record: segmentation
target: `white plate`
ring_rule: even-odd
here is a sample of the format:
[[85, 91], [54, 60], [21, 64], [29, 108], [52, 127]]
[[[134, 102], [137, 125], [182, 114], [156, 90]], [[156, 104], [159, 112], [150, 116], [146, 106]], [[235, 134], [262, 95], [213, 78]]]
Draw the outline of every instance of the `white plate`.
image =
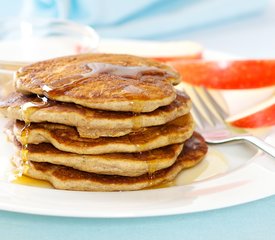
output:
[[[125, 217], [131, 217], [154, 216], [189, 213], [221, 208], [231, 206], [256, 200], [275, 194], [275, 161], [266, 155], [258, 153], [252, 148], [244, 144], [235, 144], [211, 147], [207, 158], [197, 166], [191, 169], [183, 171], [175, 182], [175, 186], [165, 188], [146, 190], [131, 192], [114, 192], [110, 193], [98, 192], [84, 192], [66, 191], [44, 188], [28, 186], [12, 183], [7, 180], [7, 174], [10, 163], [10, 158], [14, 151], [11, 145], [7, 143], [5, 135], [0, 132], [0, 141], [1, 145], [0, 158], [0, 209], [17, 212], [58, 216], [85, 217], [108, 217], [112, 218]], [[269, 133], [268, 141], [273, 144], [275, 139], [275, 134]], [[0, 129], [4, 128], [5, 121], [0, 119]], [[232, 106], [240, 107], [240, 101]], [[230, 98], [230, 93], [226, 95]]]
[[[18, 212], [47, 215], [79, 217], [133, 217], [167, 215], [183, 213], [188, 213], [226, 207], [248, 202], [269, 196], [275, 193], [275, 162], [264, 155], [259, 155], [253, 158], [254, 151], [245, 145], [228, 145], [226, 146], [220, 146], [210, 150], [210, 154], [204, 162], [192, 169], [184, 171], [178, 179], [178, 184], [184, 185], [166, 188], [147, 190], [132, 192], [116, 192], [112, 193], [92, 192], [82, 192], [66, 191], [51, 189], [27, 186], [11, 183], [5, 180], [0, 181], [0, 209]], [[6, 143], [1, 133], [1, 162], [2, 176], [3, 178], [4, 169], [8, 164], [9, 160], [9, 156], [13, 151], [10, 145]], [[212, 151], [219, 151], [223, 156], [221, 159], [218, 154]], [[196, 178], [197, 182], [189, 183], [192, 178]]]

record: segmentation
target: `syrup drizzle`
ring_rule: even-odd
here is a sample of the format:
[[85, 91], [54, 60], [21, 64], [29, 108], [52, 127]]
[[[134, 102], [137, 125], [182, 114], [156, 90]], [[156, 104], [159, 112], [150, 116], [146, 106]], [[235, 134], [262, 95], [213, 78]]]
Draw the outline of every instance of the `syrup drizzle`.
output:
[[149, 179], [148, 187], [146, 188], [151, 188], [154, 184], [154, 182], [155, 174], [154, 174], [157, 170], [157, 163], [154, 161], [149, 161], [147, 162], [148, 174], [148, 181]]
[[160, 69], [155, 67], [141, 66], [125, 66], [117, 65], [106, 63], [92, 62], [94, 63], [89, 63], [85, 65], [91, 70], [91, 71], [81, 75], [86, 78], [87, 78], [95, 74], [108, 74], [112, 75], [119, 76], [126, 79], [138, 79], [142, 77], [144, 75], [156, 75], [165, 76], [166, 72]]
[[[50, 98], [63, 93], [72, 89], [78, 86], [94, 75], [105, 74], [122, 77], [120, 79], [124, 80], [133, 79], [137, 80], [145, 76], [152, 76], [159, 77], [163, 80], [173, 76], [165, 70], [160, 69], [156, 67], [142, 66], [125, 66], [113, 64], [98, 62], [94, 62], [90, 63], [84, 64], [84, 68], [88, 69], [87, 73], [78, 74], [63, 78], [51, 81], [51, 83], [47, 85], [47, 84], [41, 86], [44, 95]], [[124, 90], [131, 91], [140, 91], [140, 89], [130, 85]]]
[[20, 164], [22, 166], [17, 166], [19, 170], [18, 170], [16, 174], [19, 178], [25, 171], [27, 171], [29, 166], [28, 153], [28, 140], [30, 131], [31, 121], [31, 117], [34, 112], [42, 108], [47, 107], [50, 105], [49, 101], [46, 97], [37, 95], [37, 99], [31, 102], [27, 102], [21, 106], [22, 118], [25, 123], [24, 127], [21, 131], [20, 139], [21, 141], [22, 147], [20, 155], [21, 159]]
[[17, 173], [22, 175], [26, 170], [27, 172], [29, 164], [28, 155], [28, 140], [29, 134], [30, 122], [25, 122], [25, 125], [21, 132], [21, 142], [22, 146], [21, 153], [21, 161], [22, 167], [19, 169], [22, 169], [23, 172], [19, 173], [21, 172]]
[[38, 187], [43, 188], [53, 188], [53, 187], [49, 182], [42, 180], [35, 179], [24, 175], [20, 175], [22, 176], [16, 176], [16, 178], [11, 182], [13, 183], [22, 185]]

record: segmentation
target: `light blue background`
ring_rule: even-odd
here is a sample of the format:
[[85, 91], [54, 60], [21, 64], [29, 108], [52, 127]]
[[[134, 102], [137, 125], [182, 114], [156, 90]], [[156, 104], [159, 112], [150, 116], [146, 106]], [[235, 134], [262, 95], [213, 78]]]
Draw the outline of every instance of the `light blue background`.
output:
[[[199, 213], [174, 216], [131, 219], [92, 219], [49, 217], [15, 213], [0, 211], [0, 240], [65, 239], [122, 239], [143, 239], [182, 239], [193, 240], [208, 239], [213, 240], [218, 239], [267, 240], [275, 239], [275, 196], [258, 201], [228, 208]], [[106, 12], [104, 19], [96, 14], [82, 16], [79, 20], [84, 22], [88, 19], [103, 36], [120, 37], [128, 37], [152, 39], [186, 39], [195, 40], [201, 43], [207, 48], [228, 52], [239, 55], [251, 57], [275, 57], [275, 1], [272, 1], [264, 11], [262, 10], [266, 1], [226, 1], [223, 10], [212, 6], [210, 14], [182, 15], [189, 16], [175, 22], [173, 32], [168, 25], [161, 24], [152, 17], [148, 17], [150, 12], [143, 12], [142, 9], [150, 9], [149, 5], [159, 1], [167, 4], [167, 2], [159, 0], [139, 1], [124, 1], [133, 4], [130, 12], [134, 15], [128, 17], [118, 12], [121, 8], [118, 3], [115, 7], [116, 11]], [[76, 18], [77, 16], [70, 15], [62, 2], [56, 7], [57, 1], [40, 1], [41, 5], [37, 6], [30, 4], [22, 10], [21, 5], [22, 1], [16, 0], [0, 1], [0, 20], [7, 17], [28, 15], [32, 17], [36, 15], [49, 17], [69, 17]], [[199, 3], [206, 2], [212, 4], [218, 4], [223, 1], [196, 0], [194, 1], [169, 1], [172, 6], [168, 9], [179, 8], [178, 13], [187, 9], [179, 9], [182, 2], [191, 7], [190, 2], [194, 4], [190, 11], [197, 11], [202, 12], [206, 5]], [[93, 1], [89, 1], [90, 5], [86, 10], [98, 8], [102, 10], [107, 1]], [[29, 13], [34, 7], [45, 8], [46, 12], [37, 11], [33, 15]], [[132, 13], [147, 13], [147, 20], [139, 14]], [[173, 14], [169, 14], [165, 17], [174, 21]], [[239, 12], [237, 15], [232, 15], [237, 7]], [[53, 6], [64, 10], [57, 12]], [[10, 4], [1, 7], [6, 1]], [[225, 11], [228, 17], [223, 18]]]
[[149, 39], [172, 38], [188, 32], [213, 26], [223, 25], [227, 22], [236, 21], [243, 18], [261, 13], [266, 7], [267, 0], [169, 0], [133, 0], [131, 1], [123, 0], [26, 0], [21, 1], [14, 0], [0, 2], [0, 20], [9, 17], [20, 17], [24, 19], [47, 18], [51, 18], [68, 19], [90, 25], [96, 29], [102, 37], [130, 38]]
[[177, 239], [199, 240], [203, 239], [216, 240], [231, 240], [235, 239], [250, 240], [273, 240], [275, 237], [275, 196], [250, 203], [233, 207], [205, 212], [173, 216], [129, 219], [86, 219], [37, 216], [6, 212], [0, 212], [0, 238], [3, 240], [25, 240], [36, 239], [43, 240], [50, 239], [63, 240], [80, 239], [78, 240], [92, 239], [101, 240], [99, 239], [140, 240], [152, 240], [156, 239], [160, 240]]

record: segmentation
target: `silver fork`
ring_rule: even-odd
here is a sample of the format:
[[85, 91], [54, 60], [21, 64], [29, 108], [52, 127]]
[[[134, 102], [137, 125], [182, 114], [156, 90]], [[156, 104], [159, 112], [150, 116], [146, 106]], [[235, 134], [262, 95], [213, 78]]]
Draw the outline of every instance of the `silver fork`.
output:
[[202, 134], [208, 144], [221, 144], [231, 142], [240, 141], [244, 141], [248, 142], [257, 147], [274, 158], [275, 158], [275, 147], [274, 147], [262, 140], [254, 136], [246, 134], [237, 134], [230, 130], [230, 126], [227, 125], [224, 120], [228, 114], [216, 101], [211, 95], [206, 88], [200, 87], [193, 87], [190, 85], [184, 85], [184, 89], [191, 98], [193, 105], [192, 109], [192, 113], [197, 124], [198, 131]]

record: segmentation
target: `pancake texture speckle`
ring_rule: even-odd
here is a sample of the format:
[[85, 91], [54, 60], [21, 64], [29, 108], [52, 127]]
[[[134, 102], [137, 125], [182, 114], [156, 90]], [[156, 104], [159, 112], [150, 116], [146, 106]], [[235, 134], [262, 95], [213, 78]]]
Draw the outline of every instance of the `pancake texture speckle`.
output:
[[31, 106], [28, 110], [28, 121], [33, 122], [47, 122], [58, 123], [71, 126], [76, 126], [80, 136], [85, 137], [97, 138], [101, 136], [116, 137], [125, 135], [140, 128], [161, 125], [173, 120], [188, 113], [191, 107], [191, 102], [189, 97], [183, 92], [178, 92], [176, 100], [171, 103], [170, 105], [159, 108], [152, 112], [146, 113], [117, 112], [103, 111], [87, 108], [74, 104], [51, 101], [49, 100], [45, 103], [39, 98], [35, 96], [26, 96], [20, 93], [13, 93], [8, 98], [3, 101], [0, 101], [0, 112], [2, 115], [11, 119], [16, 119], [24, 121], [26, 117], [23, 106], [28, 104]]
[[171, 83], [178, 83], [180, 78], [178, 73], [174, 71], [170, 67], [152, 60], [144, 58], [129, 55], [111, 54], [81, 54], [83, 55], [68, 56], [35, 63], [22, 68], [17, 72], [16, 89], [21, 92], [26, 93], [32, 93], [41, 95], [45, 95], [50, 99], [57, 100], [63, 102], [72, 102], [87, 107], [104, 110], [119, 111], [144, 112], [149, 112], [154, 110], [161, 106], [169, 105], [176, 97], [176, 92]]
[[[136, 153], [115, 153], [95, 155], [82, 155], [61, 151], [55, 148], [50, 144], [42, 143], [37, 145], [33, 144], [29, 144], [27, 148], [28, 150], [28, 160], [36, 162], [44, 162], [71, 167], [82, 171], [100, 174], [130, 176], [138, 176], [147, 173], [151, 173], [158, 170], [169, 167], [175, 162], [183, 147], [183, 144], [176, 144], [148, 151]], [[17, 147], [21, 148], [20, 143]]]
[[157, 171], [152, 174], [146, 174], [135, 177], [125, 177], [114, 175], [102, 175], [90, 173], [63, 166], [46, 163], [31, 162], [26, 171], [26, 175], [39, 179], [48, 181], [53, 184], [54, 187], [58, 189], [76, 190], [87, 191], [123, 191], [138, 190], [151, 187], [171, 181], [184, 169], [192, 167], [199, 163], [204, 157], [207, 152], [207, 146], [202, 137], [199, 134], [195, 133], [185, 144], [183, 149], [176, 162], [170, 167]]
[[[27, 143], [29, 144], [50, 143], [60, 150], [80, 154], [98, 154], [118, 152], [137, 152], [146, 151], [172, 144], [181, 143], [183, 142], [191, 136], [194, 130], [194, 123], [190, 114], [187, 114], [164, 125], [147, 128], [142, 131], [115, 138], [105, 137], [95, 139], [85, 138], [81, 138], [75, 128], [63, 125], [48, 123], [39, 123], [31, 124], [28, 130], [28, 134]], [[24, 127], [24, 123], [17, 121], [14, 127], [14, 134], [18, 141], [22, 143], [21, 134], [22, 130]]]

